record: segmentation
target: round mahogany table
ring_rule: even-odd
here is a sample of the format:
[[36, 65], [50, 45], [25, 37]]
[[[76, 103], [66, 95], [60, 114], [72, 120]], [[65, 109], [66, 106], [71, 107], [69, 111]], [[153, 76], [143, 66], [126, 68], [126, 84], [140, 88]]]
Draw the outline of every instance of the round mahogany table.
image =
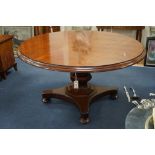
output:
[[110, 95], [114, 100], [117, 96], [117, 88], [112, 88], [92, 85], [87, 82], [91, 79], [91, 72], [104, 72], [112, 70], [120, 69], [134, 64], [142, 60], [145, 55], [144, 47], [137, 41], [129, 37], [125, 36], [115, 33], [108, 32], [86, 31], [67, 31], [63, 32], [48, 33], [41, 35], [36, 36], [30, 39], [23, 42], [19, 48], [18, 56], [24, 61], [32, 65], [46, 69], [55, 71], [70, 72], [71, 83], [64, 87], [63, 88], [46, 90], [42, 94], [42, 99], [44, 103], [48, 103], [51, 98], [56, 98], [69, 101], [74, 103], [79, 108], [81, 116], [79, 121], [82, 123], [88, 123], [90, 119], [89, 118], [89, 104], [93, 101], [98, 97], [106, 95]]

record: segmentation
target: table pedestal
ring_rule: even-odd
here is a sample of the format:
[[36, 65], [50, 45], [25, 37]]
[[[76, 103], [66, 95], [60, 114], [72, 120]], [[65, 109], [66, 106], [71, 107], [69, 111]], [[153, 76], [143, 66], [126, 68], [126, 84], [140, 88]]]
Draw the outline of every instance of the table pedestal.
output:
[[[90, 121], [89, 116], [89, 107], [90, 103], [96, 99], [98, 97], [104, 96], [109, 94], [112, 99], [116, 99], [117, 97], [117, 88], [101, 87], [89, 84], [88, 83], [88, 82], [92, 77], [90, 73], [71, 73], [70, 76], [72, 83], [65, 87], [56, 89], [52, 89], [43, 91], [42, 98], [44, 103], [48, 103], [50, 100], [50, 98], [56, 98], [61, 99], [74, 103], [79, 109], [81, 114], [80, 121], [82, 123], [87, 123]], [[78, 79], [79, 87], [80, 88], [76, 89], [74, 87], [74, 81]]]

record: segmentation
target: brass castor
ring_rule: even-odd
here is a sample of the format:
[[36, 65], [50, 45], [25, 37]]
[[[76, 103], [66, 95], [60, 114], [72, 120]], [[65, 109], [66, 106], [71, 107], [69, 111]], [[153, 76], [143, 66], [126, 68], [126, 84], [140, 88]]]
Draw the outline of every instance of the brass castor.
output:
[[46, 104], [50, 102], [50, 99], [48, 98], [42, 98], [42, 102]]

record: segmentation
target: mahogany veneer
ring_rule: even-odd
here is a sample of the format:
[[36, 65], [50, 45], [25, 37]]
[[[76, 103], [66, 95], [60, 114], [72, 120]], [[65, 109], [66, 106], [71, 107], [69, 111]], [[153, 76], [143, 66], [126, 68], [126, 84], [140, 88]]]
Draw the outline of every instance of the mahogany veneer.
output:
[[[81, 114], [80, 121], [82, 123], [89, 123], [89, 104], [93, 101], [98, 97], [106, 95], [110, 95], [114, 100], [117, 96], [117, 88], [113, 88], [97, 86], [93, 85], [88, 82], [92, 78], [90, 72], [103, 72], [123, 68], [134, 64], [140, 61], [145, 56], [145, 52], [143, 46], [137, 41], [129, 37], [120, 34], [107, 32], [85, 31], [66, 31], [64, 32], [58, 32], [40, 35], [32, 38], [28, 40], [21, 44], [18, 55], [24, 61], [32, 65], [46, 69], [53, 70], [61, 71], [70, 73], [71, 82], [66, 86], [62, 88], [56, 89], [52, 89], [43, 91], [42, 97], [44, 103], [48, 103], [51, 98], [57, 98], [69, 101], [74, 103], [79, 109]], [[75, 88], [74, 82], [76, 79], [79, 83], [79, 88]]]
[[13, 36], [9, 35], [0, 35], [0, 76], [4, 79], [6, 79], [6, 77], [8, 69], [11, 69], [9, 68], [14, 67], [15, 70], [17, 70], [17, 64], [15, 63], [15, 59], [13, 53], [13, 44], [12, 40]]

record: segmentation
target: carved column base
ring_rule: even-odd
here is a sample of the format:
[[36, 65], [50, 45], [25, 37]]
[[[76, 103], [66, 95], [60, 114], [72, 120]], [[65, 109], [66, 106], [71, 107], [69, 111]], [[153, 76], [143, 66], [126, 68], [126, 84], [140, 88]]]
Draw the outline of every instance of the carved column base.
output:
[[[65, 87], [56, 89], [52, 89], [43, 91], [42, 98], [44, 103], [48, 103], [49, 102], [51, 98], [56, 98], [68, 101], [74, 103], [79, 109], [81, 114], [80, 118], [80, 122], [84, 124], [89, 122], [90, 121], [89, 114], [89, 109], [90, 103], [96, 99], [96, 98], [107, 95], [110, 95], [112, 99], [116, 99], [117, 97], [117, 90], [116, 88], [102, 87], [89, 84], [88, 85], [88, 81], [92, 78], [91, 77], [90, 73], [77, 73], [75, 78], [75, 74], [73, 73], [71, 73], [71, 77], [72, 83]], [[75, 79], [79, 81], [79, 88], [77, 89], [74, 88], [74, 84], [73, 82]]]

